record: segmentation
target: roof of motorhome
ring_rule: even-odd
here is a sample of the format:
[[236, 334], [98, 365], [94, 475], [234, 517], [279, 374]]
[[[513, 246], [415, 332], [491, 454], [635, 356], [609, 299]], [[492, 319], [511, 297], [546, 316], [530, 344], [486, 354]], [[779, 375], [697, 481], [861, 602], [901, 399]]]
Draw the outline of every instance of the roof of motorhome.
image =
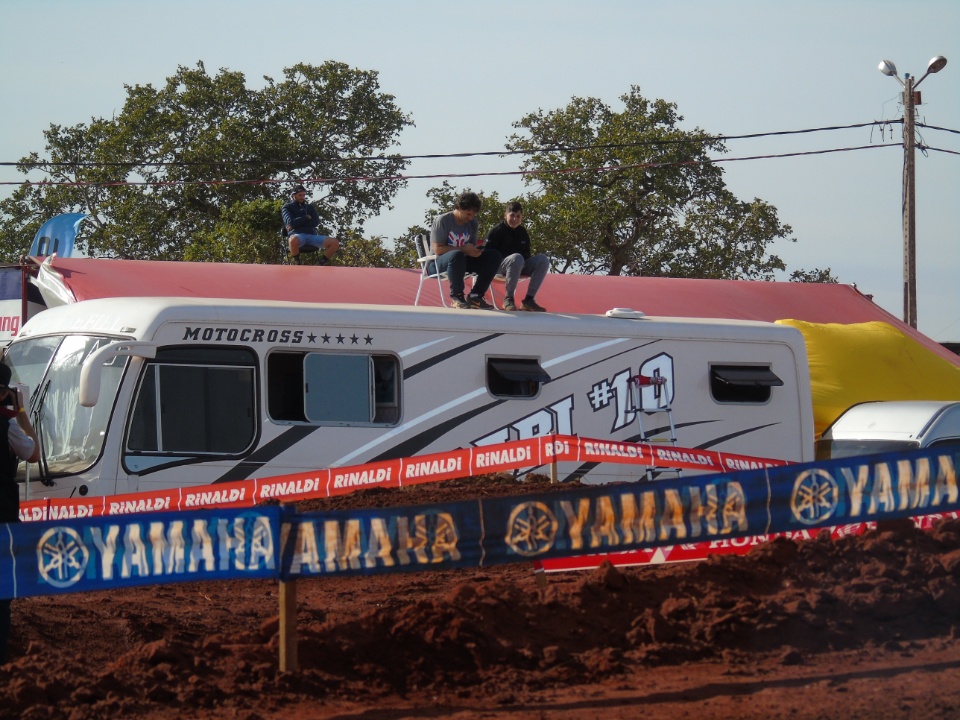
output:
[[663, 337], [745, 341], [756, 340], [797, 343], [802, 348], [802, 336], [795, 328], [758, 321], [721, 319], [645, 317], [641, 319], [608, 318], [603, 316], [565, 313], [512, 313], [479, 311], [455, 311], [443, 308], [333, 303], [302, 303], [272, 300], [246, 300], [186, 297], [136, 297], [132, 298], [101, 298], [60, 306], [38, 314], [21, 330], [20, 337], [75, 331], [142, 339], [150, 338], [156, 329], [166, 323], [217, 325], [253, 324], [281, 328], [394, 328], [416, 330], [503, 332], [545, 335], [584, 334], [606, 337], [636, 337], [646, 335], [645, 326], [658, 339]]
[[960, 413], [960, 402], [942, 401], [877, 401], [854, 405], [838, 418], [825, 434], [834, 440], [849, 439], [918, 439], [933, 419], [954, 407]]
[[[420, 270], [122, 260], [84, 258], [56, 259], [44, 263], [40, 279], [66, 302], [108, 297], [181, 296], [355, 304], [413, 305], [420, 278]], [[960, 366], [960, 358], [896, 318], [850, 285], [807, 283], [551, 274], [536, 296], [539, 303], [553, 312], [601, 314], [614, 307], [629, 307], [652, 316], [757, 320], [769, 322], [788, 319], [819, 323], [851, 324], [878, 321], [889, 323], [950, 363]], [[435, 307], [441, 304], [436, 282], [425, 282], [420, 304]], [[493, 283], [498, 300], [502, 300], [502, 283]]]

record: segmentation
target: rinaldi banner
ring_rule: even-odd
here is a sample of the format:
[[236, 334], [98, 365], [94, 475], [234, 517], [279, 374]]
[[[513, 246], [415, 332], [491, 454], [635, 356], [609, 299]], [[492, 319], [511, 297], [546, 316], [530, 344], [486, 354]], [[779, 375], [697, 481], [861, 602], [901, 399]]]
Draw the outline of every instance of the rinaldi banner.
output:
[[801, 532], [832, 526], [960, 511], [956, 470], [960, 448], [948, 448], [650, 482], [615, 484], [518, 497], [481, 499], [430, 506], [296, 514], [290, 507], [235, 510], [226, 509], [63, 520], [0, 526], [3, 551], [0, 561], [0, 596], [12, 597], [190, 580], [265, 577], [283, 578], [470, 567], [664, 547], [685, 543], [721, 543], [739, 538]]
[[253, 507], [266, 500], [294, 501], [337, 496], [372, 487], [393, 488], [524, 468], [528, 472], [555, 462], [610, 462], [646, 466], [720, 472], [785, 465], [785, 461], [711, 451], [637, 443], [603, 441], [575, 436], [551, 435], [543, 437], [352, 466], [324, 469], [251, 480], [102, 497], [34, 500], [21, 503], [20, 518], [25, 522], [80, 518], [148, 512], [220, 507]]

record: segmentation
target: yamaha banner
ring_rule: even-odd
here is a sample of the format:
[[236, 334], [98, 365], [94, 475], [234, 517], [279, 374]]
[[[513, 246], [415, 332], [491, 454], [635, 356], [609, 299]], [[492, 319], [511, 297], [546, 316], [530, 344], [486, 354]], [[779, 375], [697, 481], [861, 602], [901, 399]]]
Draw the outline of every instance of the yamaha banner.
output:
[[246, 578], [272, 578], [278, 575], [280, 507], [254, 509], [145, 514], [40, 523], [0, 524], [0, 597], [11, 598], [199, 580], [220, 580]]
[[525, 497], [493, 498], [432, 506], [303, 514], [293, 517], [281, 562], [283, 577], [438, 569], [575, 556], [802, 531], [835, 525], [948, 512], [959, 509], [956, 469], [960, 447], [945, 450], [895, 454], [666, 481], [616, 484]]
[[296, 514], [290, 506], [167, 512], [0, 525], [0, 597], [16, 597], [194, 580], [318, 577], [333, 575], [470, 567], [654, 548], [687, 543], [723, 543], [737, 538], [791, 534], [832, 526], [960, 511], [956, 469], [960, 447], [832, 461], [774, 467], [736, 473], [587, 487], [518, 497], [490, 498], [423, 506]]

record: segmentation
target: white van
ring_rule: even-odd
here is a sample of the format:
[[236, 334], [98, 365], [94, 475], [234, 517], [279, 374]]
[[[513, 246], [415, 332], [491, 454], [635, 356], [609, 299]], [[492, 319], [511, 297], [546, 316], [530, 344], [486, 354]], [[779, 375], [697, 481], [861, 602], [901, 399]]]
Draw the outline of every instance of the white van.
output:
[[823, 460], [960, 444], [960, 401], [874, 401], [857, 404], [848, 409], [827, 428], [816, 444], [816, 458]]
[[[671, 404], [679, 446], [795, 461], [813, 459], [813, 427], [810, 385], [804, 341], [795, 328], [760, 322], [643, 317], [641, 313], [614, 313], [613, 317], [548, 313], [505, 313], [394, 306], [318, 304], [165, 297], [88, 300], [46, 310], [27, 322], [2, 359], [32, 394], [29, 410], [41, 435], [42, 459], [22, 494], [33, 498], [101, 495], [200, 485], [351, 465], [556, 434], [569, 434], [620, 441], [639, 441], [641, 431], [627, 382], [636, 374], [657, 378], [657, 383], [643, 389], [641, 412], [653, 412], [644, 429], [662, 435], [667, 422], [658, 408]], [[566, 463], [559, 466], [560, 479], [598, 483], [639, 478], [646, 468], [612, 463]]]

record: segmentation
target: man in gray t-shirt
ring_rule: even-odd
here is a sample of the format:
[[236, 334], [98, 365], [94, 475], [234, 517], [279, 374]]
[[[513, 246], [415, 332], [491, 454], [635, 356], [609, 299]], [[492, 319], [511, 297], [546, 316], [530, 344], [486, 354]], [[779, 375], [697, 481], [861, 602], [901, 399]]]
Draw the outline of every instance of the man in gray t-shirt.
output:
[[[436, 263], [437, 272], [446, 272], [450, 286], [450, 293], [454, 307], [463, 308], [493, 309], [484, 297], [500, 265], [501, 255], [496, 249], [480, 247], [478, 242], [479, 228], [476, 217], [481, 207], [481, 201], [477, 193], [465, 192], [460, 195], [453, 211], [435, 217], [431, 232], [432, 251], [437, 256]], [[477, 275], [470, 296], [464, 298], [464, 276], [468, 271]]]

